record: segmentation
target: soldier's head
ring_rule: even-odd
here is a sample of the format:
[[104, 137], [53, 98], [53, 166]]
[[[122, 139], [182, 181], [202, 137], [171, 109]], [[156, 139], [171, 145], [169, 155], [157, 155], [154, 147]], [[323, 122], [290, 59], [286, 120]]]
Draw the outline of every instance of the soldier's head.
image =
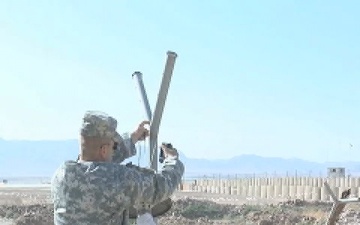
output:
[[116, 131], [117, 121], [112, 117], [104, 113], [96, 111], [87, 111], [84, 116], [82, 126], [80, 132], [81, 145], [80, 155], [80, 159], [86, 161], [111, 161], [114, 149], [114, 142], [119, 135]]

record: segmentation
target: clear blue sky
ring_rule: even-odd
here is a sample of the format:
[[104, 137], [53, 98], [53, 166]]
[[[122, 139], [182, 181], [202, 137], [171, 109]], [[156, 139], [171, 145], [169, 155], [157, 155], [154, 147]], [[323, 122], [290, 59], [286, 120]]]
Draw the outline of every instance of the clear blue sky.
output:
[[137, 70], [142, 71], [151, 106], [154, 107], [162, 76], [167, 50], [177, 51], [178, 55], [161, 125], [160, 140], [171, 141], [189, 157], [204, 158], [228, 158], [242, 154], [256, 154], [264, 156], [296, 157], [315, 161], [334, 160], [360, 160], [360, 108], [359, 104], [360, 96], [360, 2], [356, 1], [200, 1], [74, 1], [70, 0], [54, 1], [43, 0], [31, 1], [2, 0], [0, 4], [0, 64], [1, 84], [0, 137], [7, 139], [73, 139], [77, 137], [82, 115], [88, 108], [104, 111], [119, 119], [119, 132], [133, 130], [140, 121], [145, 118], [131, 74]]

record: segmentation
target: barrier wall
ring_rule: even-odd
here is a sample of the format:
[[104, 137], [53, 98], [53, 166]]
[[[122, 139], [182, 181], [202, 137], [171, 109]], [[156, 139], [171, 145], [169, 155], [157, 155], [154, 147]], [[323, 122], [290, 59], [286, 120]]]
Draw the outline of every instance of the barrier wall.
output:
[[240, 197], [251, 198], [275, 200], [292, 200], [299, 199], [307, 201], [332, 201], [324, 186], [326, 180], [338, 198], [343, 191], [351, 188], [351, 197], [357, 197], [360, 192], [360, 177], [342, 177], [334, 178], [312, 177], [281, 177], [271, 178], [267, 178], [249, 178], [227, 179], [222, 179], [206, 178], [198, 179], [192, 182], [186, 182], [182, 184], [182, 190], [187, 191], [192, 191], [219, 194], [236, 195]]

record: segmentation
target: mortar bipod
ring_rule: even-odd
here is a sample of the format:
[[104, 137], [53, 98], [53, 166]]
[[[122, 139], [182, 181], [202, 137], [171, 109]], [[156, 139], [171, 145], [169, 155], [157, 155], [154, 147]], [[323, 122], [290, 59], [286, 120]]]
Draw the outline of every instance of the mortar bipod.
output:
[[[136, 86], [140, 93], [140, 98], [143, 104], [147, 118], [150, 122], [150, 130], [149, 147], [150, 155], [149, 159], [150, 169], [156, 172], [158, 169], [158, 165], [157, 146], [159, 129], [163, 112], [168, 91], [177, 55], [175, 52], [169, 51], [167, 53], [167, 58], [160, 88], [154, 112], [152, 115], [152, 113], [145, 89], [144, 84], [142, 78], [142, 73], [138, 71], [134, 72], [132, 75], [136, 82], [135, 81]], [[133, 219], [138, 217], [138, 211], [146, 211], [151, 213], [154, 218], [155, 218], [164, 214], [171, 209], [172, 203], [171, 197], [161, 202], [156, 205], [152, 206], [144, 204], [140, 206], [136, 206], [139, 208], [131, 207], [129, 210], [129, 217]], [[160, 150], [159, 161], [162, 162], [162, 152]]]
[[358, 203], [360, 202], [360, 198], [359, 197], [355, 198], [349, 198], [349, 197], [351, 193], [351, 189], [346, 190], [342, 192], [341, 197], [342, 198], [337, 198], [333, 191], [331, 189], [326, 180], [324, 183], [324, 186], [326, 190], [329, 194], [333, 201], [334, 202], [330, 213], [327, 219], [326, 225], [335, 225], [338, 220], [340, 215], [345, 207], [346, 204], [349, 203]]

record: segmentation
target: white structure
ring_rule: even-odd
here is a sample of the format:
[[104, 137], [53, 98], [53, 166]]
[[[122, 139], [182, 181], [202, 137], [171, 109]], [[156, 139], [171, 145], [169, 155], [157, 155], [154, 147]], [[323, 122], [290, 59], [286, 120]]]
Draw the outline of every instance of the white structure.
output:
[[327, 176], [330, 178], [337, 177], [345, 177], [345, 168], [341, 167], [332, 167], [328, 168]]

